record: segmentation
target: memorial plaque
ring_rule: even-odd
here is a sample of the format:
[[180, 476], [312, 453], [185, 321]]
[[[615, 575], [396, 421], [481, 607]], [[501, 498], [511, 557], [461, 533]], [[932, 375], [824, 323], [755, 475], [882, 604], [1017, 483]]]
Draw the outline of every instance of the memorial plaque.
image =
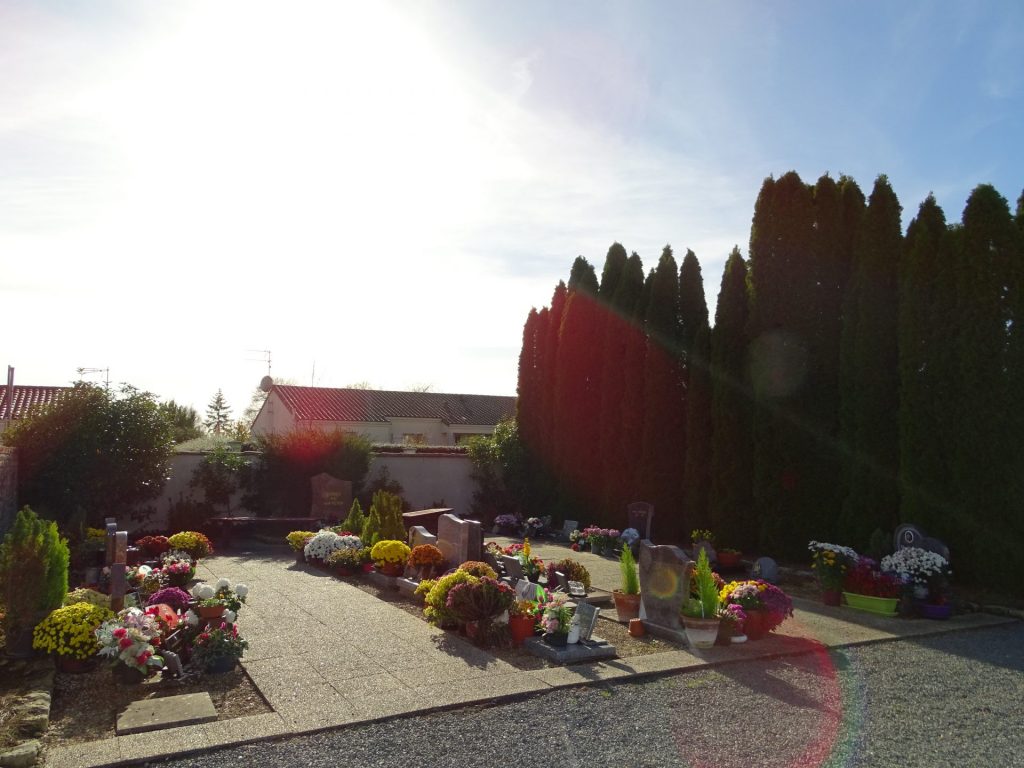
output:
[[691, 562], [679, 547], [668, 545], [653, 545], [649, 540], [642, 540], [639, 546], [639, 575], [641, 586], [641, 614], [648, 632], [679, 642], [685, 642], [685, 633], [680, 621], [680, 611], [683, 603], [689, 596], [689, 584], [688, 567]]
[[352, 503], [352, 482], [339, 479], [327, 473], [322, 473], [311, 478], [312, 496], [311, 516], [325, 521], [342, 521], [347, 515]]
[[538, 585], [522, 577], [515, 585], [515, 591], [518, 600], [528, 600], [538, 602], [543, 598], [543, 589]]
[[583, 601], [576, 608], [575, 616], [579, 618], [580, 632], [580, 641], [590, 641], [601, 609]]

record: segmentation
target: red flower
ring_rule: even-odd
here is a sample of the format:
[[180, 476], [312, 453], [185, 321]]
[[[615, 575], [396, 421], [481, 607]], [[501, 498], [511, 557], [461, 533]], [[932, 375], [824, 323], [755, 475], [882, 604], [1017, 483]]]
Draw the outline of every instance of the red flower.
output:
[[571, 546], [571, 550], [576, 552], [580, 551], [579, 545], [577, 543], [573, 543]]
[[133, 645], [133, 641], [127, 637], [122, 637], [119, 642], [118, 645], [121, 650], [127, 649]]
[[121, 638], [126, 636], [127, 632], [126, 628], [120, 627], [121, 628], [114, 629], [112, 633], [113, 637], [117, 638]]
[[145, 664], [152, 655], [152, 652], [147, 650], [142, 653], [136, 657], [136, 661], [141, 665]]
[[198, 640], [202, 641], [206, 642], [205, 641], [209, 640], [210, 636], [208, 632], [203, 632], [198, 636]]

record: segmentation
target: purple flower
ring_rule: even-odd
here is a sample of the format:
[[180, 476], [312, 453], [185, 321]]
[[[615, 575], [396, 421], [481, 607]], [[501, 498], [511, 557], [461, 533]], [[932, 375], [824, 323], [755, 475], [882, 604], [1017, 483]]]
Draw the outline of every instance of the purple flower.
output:
[[157, 591], [150, 596], [147, 605], [167, 604], [174, 610], [184, 610], [188, 605], [191, 599], [189, 593], [182, 589], [177, 587], [169, 587]]

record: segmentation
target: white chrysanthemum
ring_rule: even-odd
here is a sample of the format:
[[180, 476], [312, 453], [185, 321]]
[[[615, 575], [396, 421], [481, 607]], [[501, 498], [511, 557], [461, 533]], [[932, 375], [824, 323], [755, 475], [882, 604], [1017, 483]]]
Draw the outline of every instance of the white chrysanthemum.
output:
[[210, 585], [206, 583], [198, 583], [193, 589], [193, 595], [200, 600], [210, 599], [216, 596], [216, 590]]
[[339, 539], [340, 549], [360, 549], [363, 547], [361, 539], [355, 535], [348, 535], [344, 536], [340, 536]]
[[198, 625], [199, 621], [199, 617], [194, 611], [190, 609], [184, 614], [183, 619], [188, 625], [193, 626]]
[[236, 617], [236, 613], [230, 610], [226, 610], [222, 615], [224, 621], [230, 624], [235, 622]]
[[907, 547], [883, 558], [880, 566], [882, 571], [896, 574], [906, 581], [912, 581], [918, 584], [926, 584], [931, 577], [940, 575], [948, 571], [948, 561], [937, 553], [914, 547]]
[[304, 553], [307, 559], [326, 561], [329, 555], [336, 550], [344, 548], [342, 541], [342, 537], [332, 531], [326, 530], [322, 530], [313, 537], [306, 545], [304, 549]]
[[829, 551], [843, 555], [852, 560], [856, 560], [858, 556], [857, 552], [853, 549], [845, 546], [822, 542], [812, 541], [808, 544], [808, 549], [813, 553], [821, 551]]
[[219, 591], [219, 590], [230, 587], [230, 581], [226, 578], [220, 578], [215, 584], [215, 589]]
[[234, 591], [238, 598], [244, 600], [249, 592], [249, 588], [245, 583], [240, 583], [235, 586]]

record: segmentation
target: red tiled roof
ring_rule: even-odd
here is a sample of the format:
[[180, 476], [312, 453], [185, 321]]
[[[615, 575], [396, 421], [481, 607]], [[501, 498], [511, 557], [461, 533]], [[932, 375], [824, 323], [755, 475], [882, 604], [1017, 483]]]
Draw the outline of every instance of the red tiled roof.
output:
[[45, 407], [55, 404], [64, 396], [73, 390], [69, 387], [37, 386], [14, 385], [11, 401], [11, 414], [7, 416], [8, 387], [0, 384], [0, 418], [22, 419]]
[[410, 392], [275, 385], [272, 391], [277, 393], [298, 421], [386, 422], [389, 417], [408, 418], [436, 418], [449, 425], [494, 425], [503, 419], [514, 416], [517, 398], [509, 396], [450, 394], [427, 392]]

